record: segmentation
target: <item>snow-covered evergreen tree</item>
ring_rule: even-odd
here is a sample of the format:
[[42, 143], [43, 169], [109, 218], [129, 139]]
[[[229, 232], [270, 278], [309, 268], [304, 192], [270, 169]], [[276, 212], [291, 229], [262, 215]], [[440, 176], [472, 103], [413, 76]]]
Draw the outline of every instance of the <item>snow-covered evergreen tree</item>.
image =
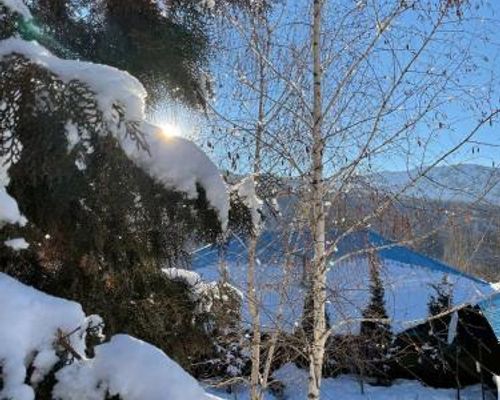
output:
[[385, 306], [385, 292], [382, 281], [380, 277], [380, 261], [376, 252], [374, 251], [368, 253], [368, 260], [370, 272], [370, 301], [362, 314], [363, 320], [361, 323], [360, 334], [362, 341], [363, 362], [367, 364], [366, 372], [370, 375], [385, 379], [387, 378], [387, 360], [393, 336], [388, 315]]
[[98, 313], [106, 320], [106, 333], [126, 331], [161, 347], [188, 368], [193, 359], [213, 356], [214, 347], [203, 322], [193, 318], [198, 307], [186, 287], [170, 280], [161, 272], [161, 267], [183, 265], [190, 260], [185, 245], [192, 239], [214, 241], [226, 227], [229, 203], [226, 186], [216, 167], [196, 145], [183, 138], [166, 137], [161, 130], [145, 121], [146, 91], [140, 82], [128, 73], [108, 66], [57, 57], [36, 42], [22, 39], [27, 26], [32, 26], [30, 11], [21, 0], [2, 0], [0, 4], [0, 211], [0, 252], [1, 270], [52, 294], [79, 301], [87, 312]]

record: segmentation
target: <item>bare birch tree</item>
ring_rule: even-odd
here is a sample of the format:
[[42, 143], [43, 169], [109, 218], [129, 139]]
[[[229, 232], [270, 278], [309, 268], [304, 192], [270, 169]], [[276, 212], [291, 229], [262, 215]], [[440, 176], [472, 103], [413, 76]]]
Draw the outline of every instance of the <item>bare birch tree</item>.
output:
[[[278, 175], [288, 173], [297, 183], [296, 193], [304, 194], [303, 200], [308, 206], [313, 258], [309, 269], [313, 308], [313, 335], [307, 349], [310, 364], [308, 398], [319, 399], [326, 340], [345, 320], [327, 328], [325, 319], [326, 303], [335, 301], [327, 286], [327, 268], [338, 268], [349, 255], [332, 260], [338, 245], [353, 232], [368, 228], [385, 212], [437, 166], [448, 160], [456, 159], [467, 146], [478, 142], [480, 134], [498, 119], [498, 85], [489, 62], [481, 48], [488, 40], [489, 14], [481, 12], [482, 3], [475, 8], [459, 1], [399, 1], [304, 0], [299, 2], [284, 2], [269, 19], [276, 25], [270, 52], [280, 51], [279, 59], [263, 53], [256, 43], [248, 41], [250, 52], [260, 60], [274, 86], [263, 93], [259, 88], [259, 81], [251, 78], [244, 83], [263, 95], [279, 128], [266, 126], [266, 134], [260, 143], [267, 148], [265, 160], [261, 160], [259, 170]], [[327, 204], [336, 204], [343, 195], [357, 185], [361, 174], [372, 178], [375, 170], [394, 165], [406, 166], [415, 171], [405, 183], [386, 193], [368, 210], [340, 227], [328, 222]], [[327, 231], [332, 227], [339, 228], [333, 238], [327, 238]], [[421, 234], [399, 243], [410, 243], [427, 235]]]

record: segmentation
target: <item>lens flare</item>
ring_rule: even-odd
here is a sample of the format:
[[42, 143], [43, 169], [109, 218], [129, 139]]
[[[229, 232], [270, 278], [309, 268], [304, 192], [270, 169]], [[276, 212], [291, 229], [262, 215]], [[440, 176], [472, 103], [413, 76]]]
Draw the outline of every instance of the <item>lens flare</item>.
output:
[[182, 134], [181, 130], [179, 126], [175, 124], [164, 122], [166, 123], [160, 123], [159, 126], [161, 130], [161, 132], [166, 138], [182, 136]]

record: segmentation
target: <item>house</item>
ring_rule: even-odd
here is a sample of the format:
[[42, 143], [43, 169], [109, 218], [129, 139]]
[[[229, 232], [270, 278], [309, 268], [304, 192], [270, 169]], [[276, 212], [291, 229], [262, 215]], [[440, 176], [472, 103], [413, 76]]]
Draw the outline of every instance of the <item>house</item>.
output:
[[[371, 301], [374, 268], [383, 288], [384, 307], [394, 339], [395, 350], [391, 362], [391, 377], [418, 378], [433, 386], [457, 386], [491, 379], [492, 374], [500, 374], [500, 362], [498, 342], [500, 335], [500, 295], [493, 284], [464, 273], [439, 261], [430, 258], [401, 245], [389, 241], [372, 231], [361, 231], [347, 236], [340, 240], [329, 262], [327, 277], [327, 312], [333, 338], [354, 337], [360, 333], [364, 312]], [[311, 260], [310, 241], [306, 233], [283, 235], [273, 231], [266, 231], [261, 235], [258, 245], [256, 274], [263, 330], [276, 330], [292, 334], [300, 326], [308, 287], [304, 272]], [[246, 291], [246, 263], [247, 257], [245, 241], [234, 236], [223, 251], [225, 262], [221, 264], [221, 250], [207, 247], [193, 253], [193, 268], [204, 278], [211, 280], [219, 279], [221, 268], [226, 268], [230, 283], [242, 291]], [[430, 303], [444, 294], [449, 303], [435, 316], [430, 311]], [[251, 320], [245, 305], [242, 311], [242, 323], [246, 324]], [[330, 232], [328, 240], [335, 241], [335, 232]]]

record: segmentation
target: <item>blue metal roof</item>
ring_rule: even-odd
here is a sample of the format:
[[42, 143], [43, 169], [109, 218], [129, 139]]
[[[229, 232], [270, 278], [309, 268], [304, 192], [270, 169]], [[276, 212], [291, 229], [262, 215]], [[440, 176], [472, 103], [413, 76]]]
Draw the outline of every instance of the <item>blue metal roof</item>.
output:
[[[335, 258], [341, 257], [350, 253], [375, 248], [380, 257], [437, 271], [453, 276], [460, 276], [482, 284], [487, 284], [487, 282], [458, 270], [444, 263], [426, 256], [402, 245], [397, 244], [386, 239], [379, 234], [371, 230], [363, 230], [347, 235], [338, 245], [338, 251], [334, 254]], [[280, 254], [284, 254], [279, 233], [271, 231], [265, 231], [260, 235], [258, 245], [258, 256], [264, 259], [271, 257], [277, 262]], [[227, 262], [246, 260], [246, 243], [234, 237], [229, 243], [226, 252], [226, 258]], [[218, 258], [218, 250], [213, 247], [206, 247], [193, 253], [193, 269], [211, 262], [216, 263]], [[297, 255], [311, 254], [310, 237], [307, 233], [295, 233], [291, 240], [297, 250]], [[338, 233], [331, 229], [328, 240], [334, 240]]]
[[[494, 293], [489, 283], [458, 270], [444, 263], [421, 254], [409, 248], [386, 239], [376, 232], [369, 230], [364, 230], [347, 235], [337, 245], [337, 250], [332, 257], [337, 258], [357, 252], [373, 249], [377, 251], [381, 259], [392, 260], [411, 267], [446, 274], [451, 278], [456, 276], [455, 282], [471, 282], [470, 292], [478, 294], [473, 298], [462, 299], [463, 305], [478, 305], [500, 341], [500, 293]], [[280, 264], [285, 253], [283, 246], [283, 237], [276, 231], [263, 231], [259, 238], [257, 249], [258, 257], [267, 264]], [[218, 279], [218, 268], [205, 268], [210, 265], [218, 265], [219, 251], [217, 247], [208, 246], [193, 252], [192, 257], [192, 269], [199, 270], [212, 274], [205, 277], [211, 279]], [[245, 241], [233, 236], [227, 245], [225, 253], [225, 259], [229, 264], [242, 265], [246, 263], [247, 257], [247, 250]], [[289, 243], [289, 247], [299, 258], [312, 256], [311, 236], [306, 232], [295, 232]], [[326, 240], [333, 242], [338, 236], [338, 232], [330, 231]], [[489, 298], [478, 303], [481, 298], [480, 288], [490, 288], [483, 293]], [[478, 284], [476, 289], [474, 284]]]

